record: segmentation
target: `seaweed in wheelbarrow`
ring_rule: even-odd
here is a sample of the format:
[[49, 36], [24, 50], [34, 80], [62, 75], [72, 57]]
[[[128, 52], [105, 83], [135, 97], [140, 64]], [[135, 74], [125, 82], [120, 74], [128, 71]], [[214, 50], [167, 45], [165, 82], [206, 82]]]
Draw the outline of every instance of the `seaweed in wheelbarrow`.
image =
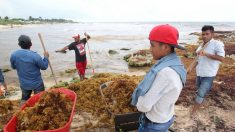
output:
[[63, 94], [55, 91], [48, 91], [43, 94], [38, 102], [32, 107], [27, 107], [22, 111], [17, 114], [17, 120], [18, 118], [17, 127], [17, 131], [37, 130], [51, 130], [59, 128], [65, 125], [68, 121], [69, 120], [72, 108], [72, 101]]

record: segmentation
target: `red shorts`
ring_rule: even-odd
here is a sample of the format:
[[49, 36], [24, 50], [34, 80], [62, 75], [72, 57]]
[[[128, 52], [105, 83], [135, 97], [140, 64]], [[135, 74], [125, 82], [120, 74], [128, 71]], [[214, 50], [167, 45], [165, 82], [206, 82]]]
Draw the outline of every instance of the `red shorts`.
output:
[[83, 62], [76, 62], [76, 67], [78, 71], [78, 74], [81, 75], [85, 75], [85, 70], [87, 65], [87, 61], [86, 60]]

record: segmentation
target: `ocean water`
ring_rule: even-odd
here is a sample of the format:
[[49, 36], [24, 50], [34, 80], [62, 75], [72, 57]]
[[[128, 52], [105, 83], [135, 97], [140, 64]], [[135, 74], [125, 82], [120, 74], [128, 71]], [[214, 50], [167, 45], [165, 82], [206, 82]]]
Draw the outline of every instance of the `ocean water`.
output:
[[[126, 63], [122, 59], [124, 55], [128, 54], [140, 49], [148, 49], [149, 47], [148, 35], [151, 29], [155, 26], [161, 24], [165, 24], [168, 22], [133, 22], [129, 23], [88, 23], [66, 24], [56, 24], [34, 25], [12, 28], [4, 29], [0, 29], [0, 67], [9, 67], [11, 61], [9, 61], [11, 53], [20, 48], [17, 43], [18, 38], [21, 34], [30, 35], [33, 44], [31, 49], [38, 52], [41, 56], [43, 54], [43, 50], [37, 33], [41, 33], [46, 47], [50, 54], [50, 60], [52, 64], [54, 69], [58, 71], [62, 71], [69, 68], [75, 68], [74, 65], [75, 59], [73, 50], [66, 54], [56, 53], [54, 51], [63, 47], [73, 42], [72, 36], [79, 34], [84, 37], [83, 33], [85, 32], [89, 34], [91, 38], [88, 43], [90, 48], [92, 58], [94, 67], [97, 72], [128, 72], [129, 69]], [[180, 34], [179, 43], [196, 44], [198, 37], [193, 35], [189, 35], [190, 33], [195, 32], [200, 32], [201, 27], [206, 24], [210, 24], [214, 26], [216, 30], [235, 30], [235, 23], [219, 23], [213, 22], [203, 23], [185, 22], [179, 23], [175, 22], [173, 23], [167, 23], [174, 26], [178, 29]], [[108, 52], [110, 49], [115, 50], [119, 52], [119, 54], [113, 55], [109, 55]], [[132, 50], [126, 51], [119, 50], [122, 48], [129, 48]], [[89, 53], [87, 56], [89, 65], [91, 64]]]

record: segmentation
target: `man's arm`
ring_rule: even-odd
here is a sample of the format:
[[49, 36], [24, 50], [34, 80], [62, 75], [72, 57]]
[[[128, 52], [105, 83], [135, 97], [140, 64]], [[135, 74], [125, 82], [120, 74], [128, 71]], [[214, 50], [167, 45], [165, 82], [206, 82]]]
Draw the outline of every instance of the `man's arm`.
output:
[[10, 59], [11, 67], [12, 69], [16, 69], [15, 63], [15, 59], [14, 55], [11, 55]]
[[[198, 57], [199, 53], [202, 49], [202, 45], [198, 45], [200, 46], [196, 49], [195, 54], [197, 54], [197, 56], [196, 57], [186, 70], [187, 73], [193, 72], [192, 71], [198, 64]], [[206, 45], [205, 44], [205, 46], [206, 46]], [[205, 48], [205, 47], [204, 46], [204, 48]]]
[[197, 60], [196, 60], [192, 62], [186, 70], [188, 74], [189, 73], [192, 72], [193, 69], [197, 66], [198, 62]]
[[42, 59], [39, 54], [38, 56], [37, 54], [36, 63], [41, 70], [46, 70], [48, 67], [49, 59], [48, 61], [49, 55], [49, 53], [48, 52], [44, 52], [44, 58]]
[[200, 52], [199, 55], [205, 56], [211, 59], [216, 60], [223, 62], [223, 61], [225, 57], [224, 44], [222, 42], [218, 42], [214, 44], [215, 48], [215, 54], [216, 55], [207, 53], [204, 51]]
[[65, 47], [59, 50], [54, 51], [56, 52], [65, 53], [68, 51], [66, 51], [68, 48], [68, 46]]
[[223, 62], [224, 58], [224, 57], [217, 55], [210, 54], [205, 52], [206, 51], [201, 51], [199, 54], [199, 55], [204, 56], [205, 56], [211, 59], [216, 60]]
[[86, 42], [87, 41], [91, 38], [90, 35], [89, 35], [85, 32], [84, 34], [86, 38]]
[[207, 53], [204, 55], [207, 56], [209, 58], [223, 62], [224, 61], [224, 57], [217, 55], [215, 55]]

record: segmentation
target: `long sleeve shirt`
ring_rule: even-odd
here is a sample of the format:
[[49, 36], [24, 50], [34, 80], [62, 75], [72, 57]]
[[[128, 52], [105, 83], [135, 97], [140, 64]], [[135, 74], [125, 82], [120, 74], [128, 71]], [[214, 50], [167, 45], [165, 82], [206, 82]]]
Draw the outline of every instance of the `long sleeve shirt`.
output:
[[174, 106], [176, 101], [177, 101], [180, 94], [183, 86], [180, 77], [177, 73], [176, 71], [169, 67], [167, 67], [163, 69], [157, 74], [155, 79], [150, 89], [145, 95], [138, 98], [137, 107], [138, 110], [145, 113], [146, 117], [153, 122], [160, 123], [165, 123], [171, 119], [174, 114]]
[[37, 53], [30, 50], [20, 49], [22, 50], [18, 50], [13, 53], [12, 54], [10, 59], [11, 65], [12, 68], [17, 70], [17, 72], [21, 88], [27, 90], [32, 90], [35, 88], [40, 86], [43, 82], [40, 70], [46, 70], [48, 67], [48, 58], [43, 58], [38, 54]]

